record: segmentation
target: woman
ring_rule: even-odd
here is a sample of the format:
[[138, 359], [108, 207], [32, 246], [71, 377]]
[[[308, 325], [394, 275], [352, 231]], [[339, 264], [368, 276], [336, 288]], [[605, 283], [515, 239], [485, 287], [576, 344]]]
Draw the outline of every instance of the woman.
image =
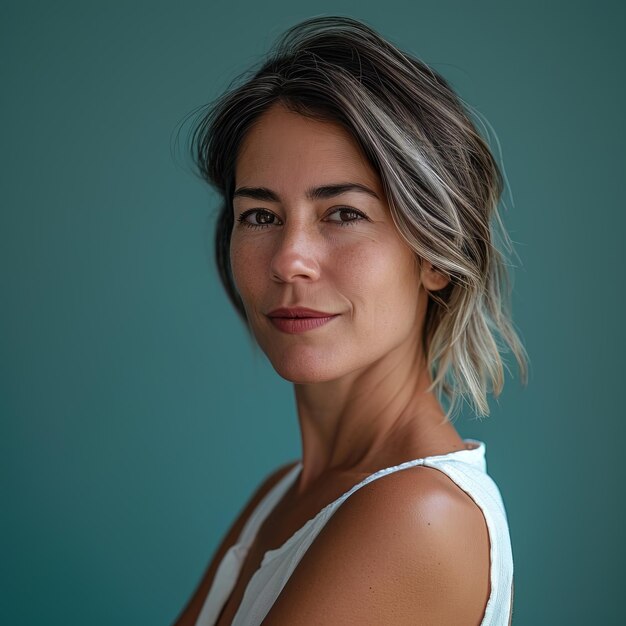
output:
[[[280, 376], [293, 382], [302, 440], [302, 460], [280, 467], [262, 483], [224, 539], [177, 625], [410, 624], [507, 625], [512, 614], [512, 553], [506, 514], [498, 488], [486, 472], [484, 442], [460, 437], [450, 419], [459, 400], [467, 394], [479, 415], [489, 414], [486, 395], [489, 382], [498, 396], [504, 381], [497, 334], [510, 346], [526, 377], [526, 355], [505, 309], [505, 261], [493, 244], [492, 226], [503, 184], [498, 166], [456, 95], [440, 75], [398, 49], [362, 22], [343, 17], [316, 17], [290, 28], [258, 72], [215, 102], [193, 132], [192, 147], [202, 175], [224, 198], [216, 234], [217, 262], [228, 295], [253, 336]], [[444, 396], [451, 404], [446, 412], [439, 402]]]

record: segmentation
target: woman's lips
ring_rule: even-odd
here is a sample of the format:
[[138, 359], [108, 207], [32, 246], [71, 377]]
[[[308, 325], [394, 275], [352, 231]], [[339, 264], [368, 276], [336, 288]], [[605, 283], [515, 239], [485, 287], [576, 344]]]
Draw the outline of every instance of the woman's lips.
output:
[[329, 315], [331, 316], [319, 317], [299, 317], [295, 318], [285, 317], [269, 317], [272, 324], [281, 331], [287, 333], [292, 334], [304, 332], [317, 328], [326, 324], [340, 315]]

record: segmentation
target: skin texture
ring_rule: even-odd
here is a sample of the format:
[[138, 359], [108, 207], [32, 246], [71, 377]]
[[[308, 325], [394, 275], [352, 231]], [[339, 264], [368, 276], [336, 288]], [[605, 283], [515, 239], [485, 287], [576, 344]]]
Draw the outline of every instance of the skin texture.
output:
[[[443, 288], [449, 279], [413, 253], [396, 231], [379, 177], [367, 162], [353, 138], [340, 125], [309, 119], [276, 105], [264, 113], [247, 134], [238, 155], [233, 209], [235, 218], [230, 251], [233, 276], [255, 338], [279, 375], [293, 383], [302, 441], [302, 469], [281, 511], [302, 511], [282, 537], [266, 529], [255, 548], [258, 560], [266, 549], [276, 547], [319, 510], [368, 474], [405, 461], [466, 448], [434, 394], [425, 390], [431, 382], [420, 340], [429, 291]], [[306, 551], [263, 623], [273, 626], [327, 624], [454, 624], [458, 626], [480, 624], [489, 594], [489, 536], [481, 509], [448, 476], [432, 468], [418, 466], [389, 474], [362, 487], [342, 504]], [[340, 315], [326, 325], [304, 333], [289, 335], [278, 330], [266, 315], [276, 307], [305, 307]], [[200, 584], [192, 604], [176, 624], [193, 623], [223, 553], [236, 540], [237, 532], [231, 530]], [[374, 195], [353, 191], [317, 200], [306, 197], [308, 188], [351, 182], [368, 187]], [[275, 200], [245, 195], [252, 187], [272, 190]], [[229, 623], [239, 603], [236, 599], [223, 614], [219, 624]], [[241, 526], [254, 505], [249, 504], [236, 522]], [[241, 575], [238, 584], [241, 591], [248, 582]]]
[[448, 476], [434, 468], [418, 467], [393, 473], [376, 480], [354, 493], [336, 512], [304, 555], [263, 622], [265, 626], [329, 624], [337, 625], [380, 624], [433, 626], [450, 625], [480, 625], [489, 595], [489, 563], [485, 553], [489, 544], [487, 530], [480, 512], [467, 495], [451, 486]]

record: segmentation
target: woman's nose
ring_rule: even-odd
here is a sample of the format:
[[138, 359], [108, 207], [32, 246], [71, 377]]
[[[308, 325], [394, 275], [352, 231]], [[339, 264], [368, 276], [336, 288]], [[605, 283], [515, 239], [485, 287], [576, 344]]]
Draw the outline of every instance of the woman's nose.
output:
[[293, 222], [290, 225], [285, 225], [277, 235], [271, 261], [270, 268], [272, 279], [282, 282], [291, 282], [295, 280], [318, 280], [320, 273], [320, 256], [322, 252], [322, 245], [315, 225], [298, 224]]

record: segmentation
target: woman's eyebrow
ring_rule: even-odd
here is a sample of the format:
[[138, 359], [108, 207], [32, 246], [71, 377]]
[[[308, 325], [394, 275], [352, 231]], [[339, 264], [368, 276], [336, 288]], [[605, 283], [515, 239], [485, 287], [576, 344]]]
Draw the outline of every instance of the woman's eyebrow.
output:
[[[306, 192], [307, 199], [312, 200], [328, 199], [348, 192], [358, 192], [365, 193], [375, 198], [380, 200], [379, 196], [372, 190], [366, 186], [358, 183], [338, 183], [309, 188]], [[280, 202], [280, 198], [277, 193], [265, 187], [241, 187], [234, 191], [233, 197], [246, 197], [268, 202]]]

